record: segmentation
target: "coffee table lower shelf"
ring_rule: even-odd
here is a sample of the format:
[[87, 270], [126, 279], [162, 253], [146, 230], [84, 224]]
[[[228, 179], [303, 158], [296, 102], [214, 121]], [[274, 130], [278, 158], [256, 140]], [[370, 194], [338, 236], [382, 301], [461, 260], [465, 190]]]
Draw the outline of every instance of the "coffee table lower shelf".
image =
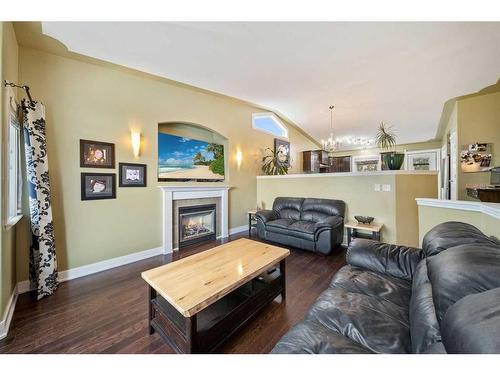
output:
[[214, 351], [225, 341], [240, 329], [243, 325], [263, 308], [281, 294], [283, 302], [286, 298], [285, 287], [285, 261], [283, 260], [275, 271], [269, 274], [266, 272], [248, 282], [214, 303], [210, 305], [191, 317], [185, 317], [174, 308], [169, 302], [159, 295], [150, 286], [149, 326], [150, 324], [150, 335], [157, 331], [163, 339], [178, 353], [209, 353]]

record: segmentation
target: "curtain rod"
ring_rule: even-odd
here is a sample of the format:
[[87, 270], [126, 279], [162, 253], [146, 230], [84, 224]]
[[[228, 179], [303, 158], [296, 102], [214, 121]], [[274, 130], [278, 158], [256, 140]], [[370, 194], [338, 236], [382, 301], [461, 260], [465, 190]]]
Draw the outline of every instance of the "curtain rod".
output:
[[32, 98], [30, 94], [30, 90], [29, 86], [25, 85], [18, 85], [14, 83], [4, 80], [4, 85], [5, 87], [9, 86], [11, 87], [23, 89], [28, 97], [30, 103], [30, 107], [34, 108], [35, 107], [35, 103]]

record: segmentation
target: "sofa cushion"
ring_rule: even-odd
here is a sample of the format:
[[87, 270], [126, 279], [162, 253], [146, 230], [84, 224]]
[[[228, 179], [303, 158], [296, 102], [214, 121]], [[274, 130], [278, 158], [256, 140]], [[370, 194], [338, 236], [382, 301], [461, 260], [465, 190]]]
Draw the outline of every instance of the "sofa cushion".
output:
[[432, 293], [438, 321], [441, 322], [448, 309], [454, 304], [462, 298], [468, 295], [482, 292], [499, 287], [500, 287], [500, 247], [491, 245], [473, 244], [467, 244], [454, 247], [444, 251], [437, 255], [427, 259], [428, 274], [432, 287]]
[[273, 210], [279, 213], [280, 218], [287, 219], [300, 220], [301, 213], [301, 209], [304, 198], [286, 197], [279, 197], [274, 200], [273, 205]]
[[[314, 241], [314, 232], [307, 232], [306, 230], [311, 227], [311, 225], [306, 224], [309, 222], [297, 221], [290, 219], [279, 219], [268, 222], [266, 227], [269, 232], [277, 233], [291, 237], [304, 239], [310, 241]], [[312, 229], [313, 229], [315, 223], [312, 223]]]
[[349, 245], [346, 255], [346, 260], [349, 264], [396, 277], [410, 281], [412, 280], [414, 270], [419, 262], [422, 258], [423, 254], [420, 249], [411, 247], [387, 244], [372, 240], [356, 238]]
[[411, 285], [408, 281], [374, 272], [361, 268], [350, 266], [349, 265], [341, 268], [334, 276], [329, 287], [340, 287], [347, 291], [352, 292], [375, 296], [380, 299], [385, 300], [401, 307], [407, 309], [409, 304], [411, 293]]
[[284, 353], [289, 354], [363, 354], [372, 353], [371, 351], [358, 343], [316, 322], [306, 320], [297, 324], [285, 334], [274, 348], [271, 353], [276, 354]]
[[424, 235], [422, 246], [423, 250], [427, 257], [435, 255], [449, 248], [460, 245], [478, 243], [488, 245], [497, 245], [494, 240], [486, 236], [478, 229], [470, 224], [459, 222], [448, 222], [437, 225]]
[[289, 226], [294, 222], [294, 220], [285, 218], [282, 218], [273, 220], [267, 222], [266, 225], [270, 230], [273, 228], [277, 228], [284, 229], [288, 230]]
[[412, 292], [409, 311], [412, 352], [417, 353], [423, 353], [428, 351], [432, 345], [441, 341], [441, 334], [435, 311], [432, 293], [432, 287], [427, 274], [427, 265], [426, 260], [422, 260], [417, 266], [412, 283]]
[[302, 206], [301, 219], [304, 220], [317, 222], [322, 220], [330, 216], [337, 216], [344, 217], [345, 209], [345, 202], [340, 200], [326, 199], [307, 198], [303, 201]]
[[336, 285], [323, 292], [308, 313], [306, 319], [319, 323], [331, 330], [336, 331], [376, 353], [407, 353], [411, 351], [411, 347], [408, 316], [408, 308], [403, 307], [375, 295], [369, 295], [358, 292], [352, 292], [345, 288]]
[[448, 353], [457, 353], [461, 354], [470, 353], [500, 353], [500, 288], [496, 288], [480, 293], [468, 295], [449, 308], [444, 317], [442, 325], [443, 342]]
[[290, 223], [289, 230], [307, 233], [312, 235], [315, 231], [315, 227], [316, 223], [312, 221], [300, 220]]

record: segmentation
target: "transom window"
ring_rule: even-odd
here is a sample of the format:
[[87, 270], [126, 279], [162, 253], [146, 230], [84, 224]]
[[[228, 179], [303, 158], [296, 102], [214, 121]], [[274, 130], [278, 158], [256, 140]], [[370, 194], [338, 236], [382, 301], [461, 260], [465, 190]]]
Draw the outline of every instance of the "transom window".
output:
[[288, 138], [288, 129], [280, 120], [274, 113], [253, 113], [252, 116], [252, 126], [253, 128], [275, 136], [277, 137]]

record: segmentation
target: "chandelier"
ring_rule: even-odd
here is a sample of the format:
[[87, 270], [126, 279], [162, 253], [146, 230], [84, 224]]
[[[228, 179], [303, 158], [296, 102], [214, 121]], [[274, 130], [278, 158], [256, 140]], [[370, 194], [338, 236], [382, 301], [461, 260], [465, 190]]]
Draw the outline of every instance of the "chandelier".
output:
[[339, 141], [339, 140], [334, 138], [333, 129], [333, 113], [334, 105], [330, 105], [332, 106], [329, 106], [330, 114], [330, 118], [331, 132], [329, 137], [325, 140], [321, 140], [321, 142], [323, 150], [327, 151], [329, 157], [333, 157], [338, 145]]
[[368, 138], [360, 138], [362, 137], [355, 138], [349, 137], [351, 138], [346, 138], [341, 141], [348, 144], [349, 144], [366, 147], [373, 145], [374, 145], [375, 142], [374, 139]]

